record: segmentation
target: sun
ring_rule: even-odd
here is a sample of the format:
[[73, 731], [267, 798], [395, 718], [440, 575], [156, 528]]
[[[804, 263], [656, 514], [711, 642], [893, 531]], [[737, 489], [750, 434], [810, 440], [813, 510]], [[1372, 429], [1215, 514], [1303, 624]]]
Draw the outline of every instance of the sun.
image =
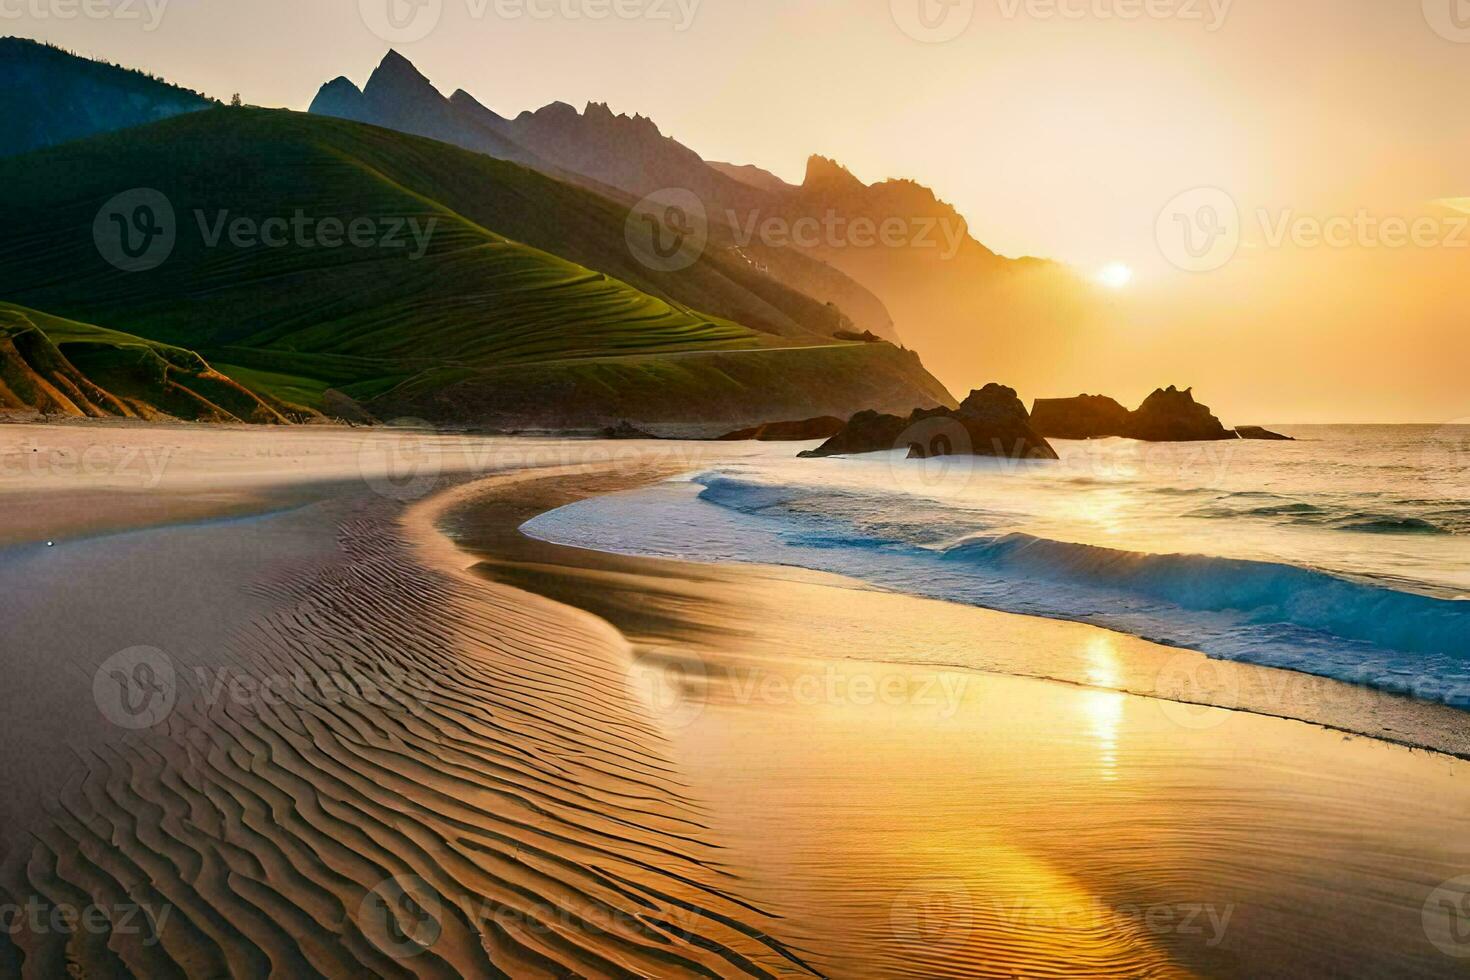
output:
[[1120, 290], [1130, 285], [1134, 277], [1134, 272], [1130, 266], [1120, 262], [1114, 262], [1104, 267], [1097, 275], [1097, 280], [1103, 285], [1111, 289]]

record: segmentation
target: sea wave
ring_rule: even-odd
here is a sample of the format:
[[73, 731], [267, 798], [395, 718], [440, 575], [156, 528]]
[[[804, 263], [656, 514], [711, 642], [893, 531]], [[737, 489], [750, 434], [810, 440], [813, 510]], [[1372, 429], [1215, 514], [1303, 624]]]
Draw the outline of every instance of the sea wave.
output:
[[1356, 533], [1380, 534], [1439, 535], [1470, 534], [1470, 507], [1446, 506], [1444, 501], [1404, 499], [1365, 500], [1360, 494], [1343, 501], [1308, 501], [1265, 492], [1238, 492], [1219, 495], [1212, 501], [1186, 512], [1185, 517], [1209, 520], [1229, 520], [1252, 519]]
[[[757, 518], [780, 539], [785, 561], [845, 574], [904, 591], [1015, 612], [1092, 623], [1225, 658], [1277, 666], [1377, 686], [1470, 708], [1470, 603], [1416, 589], [1416, 583], [1384, 576], [1356, 575], [1301, 564], [1190, 554], [1154, 554], [1061, 540], [1017, 531], [1000, 515], [890, 491], [772, 483], [709, 472], [695, 478], [701, 501]], [[1298, 505], [1268, 492], [1232, 494], [1239, 509], [1269, 509], [1284, 519], [1308, 518], [1359, 524], [1358, 533], [1408, 533], [1407, 520], [1313, 504]]]
[[944, 551], [945, 560], [964, 562], [995, 574], [1052, 579], [1145, 596], [1188, 611], [1239, 612], [1254, 624], [1286, 624], [1403, 652], [1470, 658], [1470, 604], [1395, 590], [1293, 565], [1185, 554], [1154, 555], [1051, 540], [1015, 533], [996, 537], [980, 536]]

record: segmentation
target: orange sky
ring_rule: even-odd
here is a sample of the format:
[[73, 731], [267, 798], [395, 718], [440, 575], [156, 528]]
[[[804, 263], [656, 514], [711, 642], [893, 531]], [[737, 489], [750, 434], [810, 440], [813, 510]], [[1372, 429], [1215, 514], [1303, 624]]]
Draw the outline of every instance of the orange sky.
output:
[[[395, 45], [447, 92], [462, 86], [504, 114], [557, 99], [645, 113], [707, 158], [755, 163], [797, 180], [809, 152], [835, 156], [865, 179], [911, 175], [966, 213], [976, 236], [1000, 253], [1058, 257], [1090, 275], [1114, 261], [1138, 273], [1113, 309], [1122, 344], [1158, 343], [1187, 355], [1192, 337], [1224, 331], [1241, 344], [1271, 341], [1296, 351], [1297, 363], [1244, 378], [1245, 360], [1169, 376], [1206, 374], [1221, 401], [1266, 420], [1364, 419], [1438, 421], [1470, 416], [1468, 305], [1461, 297], [1470, 248], [1456, 248], [1447, 224], [1429, 245], [1386, 248], [1355, 230], [1346, 249], [1268, 241], [1281, 220], [1452, 215], [1428, 202], [1470, 194], [1470, 32], [1450, 17], [1452, 0], [954, 0], [933, 31], [953, 39], [925, 43], [916, 0], [420, 0], [441, 7], [435, 28], [420, 40]], [[56, 19], [57, 0], [4, 0], [0, 31], [45, 39], [155, 72], [220, 97], [239, 90], [250, 103], [305, 108], [321, 82], [343, 72], [361, 83], [388, 46], [369, 26], [386, 0], [150, 0], [162, 16], [152, 31], [147, 0], [134, 0], [140, 19]], [[1176, 269], [1156, 230], [1161, 209], [1180, 192], [1203, 186], [1222, 188], [1239, 209], [1243, 246], [1225, 269], [1189, 274]], [[1266, 391], [1294, 381], [1324, 391], [1302, 402]], [[1340, 396], [1346, 384], [1383, 382], [1368, 401]], [[1365, 355], [1385, 343], [1397, 353]], [[1123, 17], [1150, 8], [1162, 16]]]

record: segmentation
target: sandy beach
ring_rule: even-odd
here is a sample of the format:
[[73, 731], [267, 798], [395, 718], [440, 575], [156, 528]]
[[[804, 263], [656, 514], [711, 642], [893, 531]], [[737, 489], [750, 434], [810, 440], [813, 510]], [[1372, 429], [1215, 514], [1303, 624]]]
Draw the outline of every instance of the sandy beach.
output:
[[767, 447], [481, 438], [372, 430], [0, 425], [6, 520], [0, 528], [0, 607], [9, 662], [0, 704], [22, 742], [7, 755], [0, 848], [0, 972], [10, 975], [568, 976], [1459, 976], [1466, 961], [1445, 885], [1470, 873], [1468, 737], [1461, 713], [1296, 674], [1221, 663], [1111, 632], [886, 593], [845, 579], [786, 569], [698, 565], [601, 555], [534, 542], [518, 532], [527, 518], [582, 497], [627, 489]]

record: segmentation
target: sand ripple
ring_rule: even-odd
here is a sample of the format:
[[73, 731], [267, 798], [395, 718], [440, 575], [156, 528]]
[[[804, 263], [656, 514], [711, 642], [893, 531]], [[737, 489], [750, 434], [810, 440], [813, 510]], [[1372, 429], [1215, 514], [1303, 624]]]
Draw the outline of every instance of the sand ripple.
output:
[[[770, 935], [774, 917], [738, 898], [740, 881], [722, 864], [702, 807], [691, 799], [653, 724], [625, 694], [627, 644], [610, 626], [550, 602], [432, 565], [386, 501], [365, 501], [339, 523], [339, 560], [288, 570], [254, 586], [276, 609], [237, 632], [228, 652], [234, 678], [287, 681], [285, 696], [226, 696], [192, 688], [160, 729], [84, 752], [83, 767], [0, 890], [0, 901], [110, 910], [115, 927], [0, 931], [0, 973], [15, 967], [26, 976], [733, 976], [814, 975], [798, 955]], [[142, 913], [127, 926], [116, 913], [123, 908]]]

